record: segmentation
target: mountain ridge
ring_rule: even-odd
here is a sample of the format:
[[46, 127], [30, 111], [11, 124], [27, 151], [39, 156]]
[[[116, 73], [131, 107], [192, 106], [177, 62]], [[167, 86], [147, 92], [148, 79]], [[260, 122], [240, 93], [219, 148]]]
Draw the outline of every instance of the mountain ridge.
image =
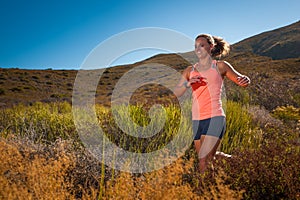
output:
[[296, 58], [300, 58], [300, 19], [298, 21], [289, 25], [272, 30], [261, 33], [245, 39], [232, 45], [232, 53], [251, 52], [258, 55], [270, 57], [275, 60], [279, 59]]

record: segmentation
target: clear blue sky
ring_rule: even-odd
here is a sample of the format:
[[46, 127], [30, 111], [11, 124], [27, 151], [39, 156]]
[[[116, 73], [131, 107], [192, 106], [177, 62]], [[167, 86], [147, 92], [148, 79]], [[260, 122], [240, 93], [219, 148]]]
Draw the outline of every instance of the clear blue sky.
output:
[[[0, 6], [0, 67], [13, 67], [35, 69], [51, 68], [56, 69], [78, 69], [89, 52], [101, 42], [118, 33], [135, 28], [150, 27], [160, 27], [175, 30], [193, 38], [200, 33], [208, 33], [222, 37], [232, 44], [254, 35], [290, 24], [300, 20], [300, 0], [294, 0], [249, 0], [245, 1], [235, 0], [220, 1], [186, 0], [102, 0], [83, 1], [69, 0], [0, 0]], [[122, 61], [128, 63], [143, 59], [151, 54], [150, 54]]]

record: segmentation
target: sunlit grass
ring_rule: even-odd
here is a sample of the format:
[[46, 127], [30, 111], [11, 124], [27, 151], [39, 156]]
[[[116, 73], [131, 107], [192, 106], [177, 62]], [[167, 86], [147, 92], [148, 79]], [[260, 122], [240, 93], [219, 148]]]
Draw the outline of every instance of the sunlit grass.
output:
[[248, 111], [247, 107], [240, 103], [235, 102], [231, 101], [227, 101], [226, 114], [226, 132], [222, 141], [221, 150], [225, 152], [230, 154], [236, 149], [253, 149], [258, 148], [262, 141], [262, 131], [258, 126], [252, 122], [252, 117]]
[[76, 133], [74, 128], [73, 121], [71, 113], [71, 105], [68, 103], [53, 103], [49, 104], [43, 103], [36, 103], [32, 106], [24, 106], [20, 105], [12, 108], [0, 110], [0, 132], [2, 136], [12, 133], [23, 137], [27, 137], [37, 142], [41, 142], [54, 141], [60, 138], [65, 139], [72, 137], [76, 137]]
[[[150, 152], [164, 147], [178, 133], [179, 128], [188, 135], [192, 135], [191, 131], [189, 115], [189, 104], [181, 109], [175, 105], [160, 108], [158, 111], [152, 113], [144, 109], [140, 106], [121, 106], [115, 107], [112, 111], [107, 108], [96, 105], [96, 114], [98, 118], [97, 121], [106, 135], [113, 142], [125, 149], [137, 152]], [[32, 106], [17, 106], [12, 108], [1, 110], [0, 121], [1, 122], [0, 131], [1, 135], [15, 134], [23, 137], [27, 137], [37, 142], [45, 142], [54, 141], [59, 138], [64, 139], [72, 138], [78, 139], [74, 123], [70, 104], [66, 103], [54, 103], [48, 104], [36, 103]], [[222, 143], [221, 150], [227, 153], [231, 153], [236, 147], [251, 148], [257, 148], [261, 139], [261, 131], [257, 127], [253, 125], [251, 115], [248, 114], [247, 108], [238, 103], [228, 101], [226, 106], [227, 124], [227, 130]], [[181, 112], [186, 112], [183, 118]], [[86, 121], [93, 121], [88, 119]]]

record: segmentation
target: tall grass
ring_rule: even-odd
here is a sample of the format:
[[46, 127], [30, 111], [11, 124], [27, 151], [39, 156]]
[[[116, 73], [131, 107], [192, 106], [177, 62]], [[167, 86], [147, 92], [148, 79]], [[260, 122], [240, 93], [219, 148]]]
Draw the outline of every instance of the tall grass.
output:
[[[129, 150], [139, 152], [148, 152], [162, 148], [166, 144], [177, 134], [180, 126], [185, 126], [181, 128], [191, 135], [191, 127], [188, 127], [191, 120], [185, 117], [186, 123], [180, 124], [182, 110], [177, 105], [171, 105], [163, 108], [163, 111], [155, 113], [150, 116], [148, 111], [139, 106], [128, 106], [120, 106], [115, 109], [116, 113], [113, 117], [113, 111], [107, 108], [97, 105], [95, 109], [97, 114], [99, 124], [109, 138], [118, 145]], [[65, 102], [63, 103], [36, 103], [31, 106], [24, 106], [20, 105], [12, 108], [0, 110], [0, 134], [4, 137], [11, 134], [27, 137], [36, 142], [45, 142], [54, 141], [58, 139], [79, 139], [73, 120], [71, 109], [71, 105]], [[255, 148], [259, 144], [261, 132], [252, 124], [251, 115], [247, 112], [247, 108], [238, 103], [231, 101], [227, 101], [226, 111], [227, 117], [227, 129], [221, 149], [230, 154], [234, 148], [240, 147]], [[182, 111], [189, 112], [190, 108], [188, 104]], [[141, 134], [145, 138], [136, 137], [131, 133]], [[116, 124], [116, 120], [118, 120], [120, 124]], [[152, 136], [150, 133], [157, 133]], [[186, 112], [184, 116], [189, 116]], [[156, 127], [156, 125], [161, 125], [161, 127]]]
[[[144, 109], [140, 105], [130, 106], [119, 105], [112, 110], [115, 116], [110, 118], [112, 126], [109, 127], [115, 130], [106, 130], [110, 135], [111, 139], [124, 148], [131, 151], [144, 153], [146, 152], [150, 152], [161, 149], [177, 135], [182, 134], [178, 141], [183, 140], [191, 135], [191, 127], [188, 125], [190, 121], [186, 116], [182, 116], [180, 111], [187, 112], [186, 110], [182, 110], [174, 105], [158, 108], [156, 111]], [[116, 126], [116, 121], [118, 121], [118, 125]]]
[[253, 123], [252, 117], [250, 113], [248, 112], [248, 108], [242, 104], [237, 102], [231, 101], [227, 101], [226, 118], [226, 132], [222, 141], [221, 150], [227, 153], [231, 154], [235, 150], [240, 149], [238, 150], [247, 149], [253, 149], [258, 148], [261, 143], [263, 138], [263, 134], [262, 130]]
[[0, 110], [0, 132], [3, 137], [9, 134], [15, 134], [23, 137], [27, 137], [34, 141], [39, 142], [45, 142], [54, 141], [58, 139], [76, 138], [76, 133], [71, 112], [71, 105], [65, 102], [63, 103], [52, 103], [48, 104], [39, 102], [31, 106], [27, 106], [19, 105], [12, 108]]

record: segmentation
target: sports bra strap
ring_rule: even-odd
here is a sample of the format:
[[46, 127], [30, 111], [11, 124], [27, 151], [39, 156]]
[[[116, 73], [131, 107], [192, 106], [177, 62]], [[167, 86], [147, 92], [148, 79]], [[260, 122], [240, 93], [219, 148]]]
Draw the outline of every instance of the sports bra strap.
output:
[[218, 61], [214, 60], [213, 59], [212, 68], [217, 69], [217, 62]]
[[197, 64], [193, 64], [192, 66], [192, 70], [190, 71], [195, 71], [195, 65]]

